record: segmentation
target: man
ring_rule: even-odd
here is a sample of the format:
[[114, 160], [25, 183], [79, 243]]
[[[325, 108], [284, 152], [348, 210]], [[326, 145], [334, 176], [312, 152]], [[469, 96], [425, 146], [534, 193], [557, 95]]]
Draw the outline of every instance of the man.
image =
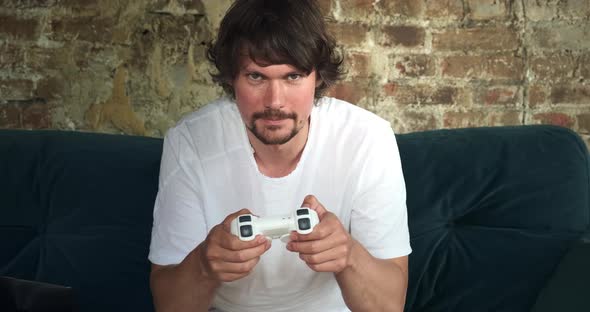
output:
[[[237, 0], [228, 11], [221, 24], [217, 40], [208, 53], [219, 72], [213, 76], [229, 94], [186, 117], [167, 133], [164, 143], [158, 196], [155, 205], [151, 247], [149, 258], [152, 263], [151, 286], [157, 311], [206, 311], [210, 308], [224, 311], [403, 311], [407, 285], [407, 256], [410, 252], [405, 201], [405, 187], [395, 138], [389, 124], [375, 115], [343, 101], [322, 97], [322, 93], [339, 78], [341, 61], [334, 53], [334, 43], [326, 33], [322, 16], [313, 0]], [[253, 241], [242, 241], [231, 234], [229, 225], [239, 214], [250, 213], [261, 216], [290, 215], [297, 207], [309, 207], [318, 213], [320, 221], [310, 234], [291, 233], [288, 245], [259, 236]]]

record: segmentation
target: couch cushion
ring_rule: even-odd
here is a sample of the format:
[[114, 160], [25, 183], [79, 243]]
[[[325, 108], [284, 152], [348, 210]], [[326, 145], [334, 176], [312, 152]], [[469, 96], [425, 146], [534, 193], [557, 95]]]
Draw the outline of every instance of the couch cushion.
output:
[[[588, 154], [584, 143], [572, 131], [552, 126], [529, 126], [435, 131], [397, 135], [408, 192], [408, 215], [413, 252], [410, 256], [410, 276], [406, 311], [527, 311], [564, 254], [589, 224]], [[149, 264], [147, 260], [162, 143], [160, 139], [111, 135], [49, 131], [0, 131], [0, 199], [0, 275], [74, 287], [82, 311], [149, 311], [153, 309], [149, 289]]]
[[537, 312], [572, 311], [587, 311], [590, 306], [589, 286], [590, 280], [590, 240], [581, 240], [566, 254], [553, 274], [539, 295], [532, 311]]
[[3, 207], [0, 211], [0, 274], [28, 280], [33, 280], [73, 287], [78, 293], [81, 311], [146, 311], [152, 309], [149, 288], [149, 263], [147, 259], [152, 221], [153, 203], [155, 199], [162, 143], [160, 139], [112, 135], [50, 131], [12, 131], [2, 130], [0, 136], [0, 192]]
[[78, 311], [74, 292], [72, 288], [63, 286], [24, 280], [0, 276], [0, 311], [7, 312], [69, 312]]
[[409, 284], [406, 311], [529, 311], [538, 294], [564, 254], [588, 227], [590, 222], [588, 154], [586, 146], [576, 134], [567, 129], [549, 126], [509, 127], [447, 130], [397, 135], [407, 187], [408, 218], [413, 252], [410, 256]]

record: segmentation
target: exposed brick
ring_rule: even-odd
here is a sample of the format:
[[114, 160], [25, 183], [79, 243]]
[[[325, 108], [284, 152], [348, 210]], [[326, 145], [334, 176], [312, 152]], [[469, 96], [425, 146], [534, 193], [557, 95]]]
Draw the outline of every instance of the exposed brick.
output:
[[110, 17], [103, 18], [91, 17], [73, 17], [75, 18], [53, 20], [51, 23], [51, 27], [52, 33], [50, 37], [54, 40], [59, 41], [80, 40], [82, 41], [107, 43], [112, 41], [113, 35], [113, 27], [115, 23], [114, 19]]
[[38, 35], [39, 21], [34, 19], [19, 18], [15, 16], [9, 15], [0, 15], [0, 21], [2, 21], [0, 24], [0, 38], [6, 36], [21, 40], [34, 40]]
[[14, 8], [25, 9], [30, 8], [49, 7], [53, 6], [57, 0], [5, 0], [0, 0], [0, 7], [7, 8]]
[[524, 77], [524, 64], [522, 59], [514, 56], [451, 56], [444, 59], [442, 63], [442, 72], [444, 76], [459, 78], [480, 79], [492, 79], [496, 78], [520, 80]]
[[485, 119], [486, 115], [484, 112], [476, 111], [471, 111], [469, 112], [446, 112], [443, 117], [443, 126], [446, 128], [461, 128], [474, 127], [481, 126], [486, 124]]
[[525, 7], [527, 19], [534, 21], [551, 20], [558, 16], [558, 10], [557, 1], [550, 1], [528, 0], [522, 0]]
[[360, 45], [365, 41], [369, 28], [366, 24], [357, 23], [341, 24], [329, 23], [328, 28], [331, 34], [338, 40], [339, 44], [350, 46], [356, 46]]
[[0, 128], [22, 128], [21, 115], [21, 111], [20, 107], [9, 102], [5, 104], [0, 104]]
[[519, 105], [521, 101], [522, 92], [519, 86], [488, 86], [486, 85], [477, 87], [475, 91], [474, 104], [485, 105], [499, 105], [509, 107], [513, 107]]
[[519, 45], [519, 38], [517, 33], [513, 28], [499, 27], [492, 28], [480, 28], [458, 29], [451, 29], [438, 33], [433, 33], [433, 50], [440, 50], [463, 51], [484, 50], [512, 51], [518, 49]]
[[463, 14], [463, 0], [440, 0], [438, 1], [427, 1], [425, 5], [426, 5], [425, 13], [426, 17], [433, 18], [458, 19], [462, 18]]
[[458, 88], [447, 86], [432, 86], [424, 84], [418, 85], [408, 85], [392, 82], [384, 85], [383, 88], [386, 96], [391, 96], [397, 104], [406, 105], [435, 105], [440, 104], [451, 105], [457, 103], [459, 94]]
[[590, 24], [581, 22], [581, 23], [574, 25], [556, 25], [555, 23], [549, 24], [539, 24], [532, 27], [531, 32], [531, 44], [537, 48], [535, 49], [556, 50], [570, 49], [573, 50], [590, 49]]
[[395, 55], [390, 58], [390, 63], [393, 67], [391, 70], [392, 74], [392, 78], [397, 78], [412, 77], [410, 78], [423, 77], [434, 76], [436, 73], [435, 63], [431, 55], [409, 55], [401, 56]]
[[588, 54], [582, 55], [582, 56], [578, 58], [577, 67], [578, 69], [574, 76], [581, 78], [582, 79], [590, 79], [590, 53]]
[[576, 116], [578, 123], [578, 125], [577, 130], [586, 133], [590, 133], [590, 114], [586, 113], [582, 114], [580, 114]]
[[508, 111], [506, 112], [493, 112], [488, 114], [488, 118], [485, 126], [509, 126], [522, 125], [522, 112], [518, 111]]
[[197, 21], [198, 17], [191, 15], [173, 16], [175, 15], [157, 15], [153, 21], [151, 26], [160, 40], [163, 39], [169, 44], [173, 44], [178, 45], [179, 43], [186, 42], [188, 34], [196, 34], [200, 32], [199, 28], [199, 24]]
[[[31, 47], [26, 54], [26, 65], [35, 71], [40, 72], [47, 70], [54, 70], [56, 71], [63, 70], [65, 66], [72, 61], [72, 55], [71, 51], [74, 47], [68, 46], [55, 49], [51, 48]], [[88, 59], [89, 55], [85, 58]]]
[[47, 105], [42, 101], [35, 101], [24, 107], [22, 111], [22, 127], [28, 129], [45, 129], [50, 127], [51, 123], [51, 119], [49, 110]]
[[[171, 5], [172, 1], [168, 0], [159, 0], [151, 3], [149, 11], [155, 13], [169, 15], [173, 16], [190, 15], [198, 15], [206, 13], [204, 7], [200, 0], [187, 0], [175, 1], [173, 6]], [[322, 5], [329, 1], [323, 1]], [[77, 0], [70, 0], [75, 1]]]
[[349, 76], [365, 78], [369, 77], [370, 75], [369, 67], [370, 57], [367, 53], [359, 52], [348, 52], [346, 54], [345, 61], [347, 66], [348, 74]]
[[528, 94], [528, 103], [529, 107], [534, 108], [547, 103], [549, 91], [547, 87], [539, 85], [532, 85], [529, 87]]
[[407, 132], [424, 131], [429, 130], [433, 130], [438, 128], [438, 118], [433, 113], [429, 112], [412, 112], [404, 111], [399, 118], [399, 128], [398, 133]]
[[49, 77], [40, 80], [37, 82], [37, 86], [35, 92], [36, 97], [45, 99], [46, 100], [50, 100], [60, 98], [63, 93], [64, 89], [64, 79], [57, 77]]
[[60, 0], [60, 6], [70, 8], [83, 8], [87, 9], [89, 8], [98, 7], [99, 3], [97, 1], [89, 0]]
[[468, 4], [470, 11], [469, 15], [472, 19], [477, 20], [485, 20], [503, 18], [507, 18], [509, 14], [509, 9], [508, 4], [506, 0], [468, 0]]
[[0, 45], [0, 69], [4, 69], [13, 70], [25, 62], [25, 50], [19, 46], [14, 44], [5, 43], [5, 44]]
[[560, 15], [562, 18], [575, 19], [587, 19], [590, 15], [590, 3], [586, 0], [565, 0], [563, 1], [559, 1], [560, 7]]
[[341, 14], [345, 17], [350, 17], [357, 20], [366, 18], [371, 15], [374, 11], [373, 0], [339, 0], [341, 10]]
[[534, 114], [532, 118], [536, 123], [545, 124], [555, 125], [570, 128], [572, 128], [575, 123], [575, 119], [571, 116], [563, 113], [551, 112], [549, 113], [540, 113]]
[[590, 5], [587, 0], [572, 0], [550, 1], [528, 0], [524, 0], [523, 2], [525, 6], [527, 14], [527, 18], [533, 21], [549, 21], [557, 19], [570, 19], [568, 20], [585, 19], [590, 17]]
[[553, 104], [590, 104], [590, 85], [559, 85], [552, 87], [551, 92], [550, 99]]
[[34, 85], [33, 81], [25, 79], [9, 79], [5, 80], [0, 80], [0, 100], [21, 100], [30, 99], [33, 95]]
[[318, 4], [323, 15], [325, 16], [330, 14], [332, 10], [332, 0], [318, 0]]
[[[385, 16], [391, 16], [414, 17], [420, 17], [422, 14], [424, 3], [423, 1], [409, 0], [389, 0], [385, 1], [377, 1], [377, 5], [382, 11]], [[374, 0], [369, 2], [375, 2]]]
[[366, 98], [370, 98], [372, 94], [370, 84], [368, 80], [358, 79], [354, 81], [342, 81], [334, 86], [327, 92], [327, 96], [331, 96], [354, 104], [358, 104]]
[[424, 46], [425, 42], [425, 31], [423, 28], [411, 26], [383, 26], [381, 32], [383, 35], [380, 41], [381, 44], [385, 46], [398, 46], [411, 47]]
[[570, 54], [553, 54], [537, 56], [531, 57], [530, 64], [530, 70], [533, 75], [533, 79], [540, 80], [560, 80], [564, 78], [572, 78], [576, 67], [576, 57]]

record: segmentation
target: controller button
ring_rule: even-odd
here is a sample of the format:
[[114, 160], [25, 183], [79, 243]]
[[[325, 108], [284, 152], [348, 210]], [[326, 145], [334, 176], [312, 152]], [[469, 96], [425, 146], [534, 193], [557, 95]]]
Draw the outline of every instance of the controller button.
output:
[[309, 213], [308, 209], [299, 209], [298, 208], [297, 213], [298, 216], [303, 215], [309, 215]]
[[242, 225], [244, 226], [240, 226], [240, 233], [241, 237], [249, 237], [253, 235], [253, 230], [251, 225]]
[[311, 223], [309, 218], [303, 218], [298, 220], [298, 225], [300, 230], [309, 230], [311, 227]]
[[251, 216], [248, 215], [244, 215], [239, 217], [239, 221], [240, 223], [245, 222], [250, 222], [252, 221]]

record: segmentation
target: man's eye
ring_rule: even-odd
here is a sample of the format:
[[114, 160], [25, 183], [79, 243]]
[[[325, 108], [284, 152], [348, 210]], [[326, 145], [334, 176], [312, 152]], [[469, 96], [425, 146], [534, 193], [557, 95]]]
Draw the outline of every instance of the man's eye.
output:
[[287, 76], [288, 80], [297, 80], [301, 78], [303, 76], [300, 74], [290, 74]]
[[262, 76], [260, 74], [256, 73], [251, 73], [247, 74], [248, 78], [252, 80], [261, 80]]

